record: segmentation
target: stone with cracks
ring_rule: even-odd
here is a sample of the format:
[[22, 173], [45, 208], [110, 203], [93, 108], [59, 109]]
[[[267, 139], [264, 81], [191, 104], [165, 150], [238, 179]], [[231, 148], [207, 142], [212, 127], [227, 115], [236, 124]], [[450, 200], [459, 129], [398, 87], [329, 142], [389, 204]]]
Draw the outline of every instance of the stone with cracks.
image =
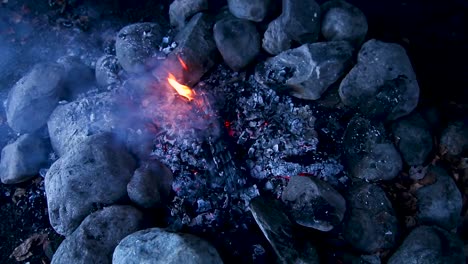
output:
[[324, 42], [309, 44], [305, 44], [295, 49], [287, 50], [257, 66], [255, 77], [258, 82], [278, 90], [285, 90], [295, 97], [310, 100], [317, 100], [334, 83], [347, 73], [348, 69], [352, 67], [353, 47], [347, 42], [341, 40], [336, 42]]
[[45, 186], [50, 223], [57, 233], [67, 236], [71, 234], [86, 216], [101, 206], [112, 204], [127, 196], [127, 185], [135, 168], [135, 162], [125, 149], [117, 142], [111, 134], [105, 133], [91, 136], [72, 148], [51, 166], [45, 177]]
[[146, 65], [151, 57], [153, 57], [158, 50], [158, 46], [162, 40], [162, 31], [160, 26], [156, 23], [144, 22], [146, 23], [138, 23], [129, 25], [121, 29], [117, 34], [115, 46], [117, 59], [124, 70], [130, 73], [139, 73], [146, 70]]
[[396, 177], [401, 170], [403, 165], [401, 157], [393, 144], [387, 139], [385, 130], [382, 124], [372, 122], [362, 117], [356, 116], [349, 123], [343, 139], [344, 151], [344, 161], [351, 176], [368, 181], [390, 180]]
[[340, 85], [339, 90], [339, 94], [343, 103], [357, 109], [362, 113], [372, 118], [394, 120], [408, 114], [416, 108], [419, 97], [419, 87], [410, 61], [403, 47], [397, 44], [387, 43], [373, 39], [365, 42], [358, 54], [358, 62], [343, 80]]
[[176, 264], [180, 263], [189, 264], [212, 264], [223, 263], [216, 249], [210, 244], [204, 240], [193, 235], [169, 232], [160, 228], [152, 228], [136, 232], [124, 238], [117, 246], [113, 254], [112, 263], [117, 264], [136, 264], [141, 263], [164, 264]]
[[8, 125], [16, 132], [21, 133], [31, 133], [36, 131], [45, 125], [50, 115], [57, 105], [64, 90], [63, 83], [65, 72], [64, 68], [60, 64], [52, 63], [41, 63], [35, 65], [28, 73], [15, 84], [9, 93], [5, 108]]
[[336, 226], [340, 224], [343, 219], [346, 209], [346, 200], [334, 189], [330, 185], [324, 181], [316, 178], [303, 176], [292, 176], [282, 195], [282, 200], [287, 206], [291, 214], [294, 221], [300, 225], [316, 229], [322, 231], [330, 231]]
[[98, 263], [103, 264], [108, 263], [112, 263], [112, 253], [119, 242], [126, 236], [139, 230], [142, 225], [143, 219], [143, 214], [138, 210], [130, 206], [113, 205], [95, 212], [86, 217], [76, 230], [62, 242], [53, 256], [51, 263], [56, 264], [83, 263]]
[[120, 84], [121, 82], [119, 75], [120, 70], [121, 72], [121, 67], [115, 55], [104, 55], [97, 60], [95, 67], [95, 77], [98, 85], [105, 87], [116, 85]]
[[463, 242], [455, 235], [438, 227], [430, 226], [421, 226], [414, 229], [405, 239], [403, 243], [387, 262], [390, 264], [398, 264], [402, 263], [413, 264], [423, 264], [446, 263], [461, 264], [465, 263], [465, 256], [463, 248]]
[[344, 222], [344, 238], [355, 248], [363, 252], [369, 253], [375, 253], [380, 250], [392, 249], [396, 244], [398, 232], [398, 221], [391, 203], [382, 189], [375, 184], [363, 183], [352, 187], [347, 196], [348, 208], [347, 215]]
[[257, 22], [262, 22], [267, 15], [270, 8], [271, 0], [227, 0], [228, 4], [229, 10], [235, 17], [252, 21]]
[[202, 11], [208, 10], [209, 5], [207, 0], [176, 0], [172, 2], [169, 8], [169, 12], [170, 24], [174, 27], [180, 30], [184, 27], [189, 19], [194, 15]]
[[368, 30], [367, 20], [363, 12], [356, 7], [342, 0], [326, 1], [321, 7], [322, 13], [322, 17], [321, 30], [322, 34], [327, 41], [337, 41], [341, 40], [348, 41], [354, 45], [352, 46], [359, 47], [363, 42]]
[[21, 136], [14, 142], [4, 147], [1, 154], [0, 171], [1, 182], [5, 184], [14, 184], [26, 181], [37, 175], [42, 167], [47, 165], [49, 146], [45, 140], [38, 137], [38, 136], [30, 134], [25, 134]]
[[219, 21], [214, 25], [214, 37], [217, 47], [221, 54], [226, 64], [235, 71], [238, 71], [246, 66], [256, 58], [260, 51], [260, 36], [254, 24], [246, 20], [234, 18], [227, 18]]
[[291, 48], [292, 41], [302, 44], [315, 42], [318, 39], [320, 31], [320, 17], [321, 13], [320, 6], [313, 0], [298, 1], [294, 0], [283, 0], [283, 10], [281, 15], [270, 23], [264, 35], [262, 47], [269, 53], [274, 55]]

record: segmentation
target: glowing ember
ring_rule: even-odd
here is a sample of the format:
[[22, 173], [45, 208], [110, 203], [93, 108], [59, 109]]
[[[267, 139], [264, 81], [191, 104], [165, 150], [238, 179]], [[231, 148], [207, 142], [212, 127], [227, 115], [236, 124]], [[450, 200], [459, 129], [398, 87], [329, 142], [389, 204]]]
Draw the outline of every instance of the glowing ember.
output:
[[185, 62], [184, 62], [180, 56], [177, 56], [178, 59], [182, 67], [185, 71], [188, 71], [188, 67]]
[[177, 81], [174, 75], [169, 73], [169, 75], [167, 79], [170, 85], [176, 90], [178, 94], [186, 98], [190, 101], [194, 99], [195, 95], [195, 93], [190, 87], [183, 85], [178, 82]]

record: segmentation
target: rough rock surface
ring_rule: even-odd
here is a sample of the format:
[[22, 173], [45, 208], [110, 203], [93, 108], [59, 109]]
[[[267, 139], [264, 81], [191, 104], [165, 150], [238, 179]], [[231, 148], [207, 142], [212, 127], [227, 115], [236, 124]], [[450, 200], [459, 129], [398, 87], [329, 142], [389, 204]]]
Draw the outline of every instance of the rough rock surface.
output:
[[65, 71], [63, 82], [64, 88], [65, 89], [64, 94], [62, 98], [69, 100], [75, 99], [78, 95], [86, 92], [90, 90], [93, 86], [95, 79], [93, 72], [93, 69], [84, 64], [80, 58], [75, 56], [63, 56], [56, 61], [62, 65]]
[[8, 124], [15, 132], [22, 133], [31, 133], [39, 129], [45, 125], [50, 115], [55, 108], [63, 91], [63, 80], [65, 72], [61, 65], [53, 63], [41, 63], [35, 65], [29, 73], [28, 73], [15, 84], [9, 93], [5, 109]]
[[72, 233], [84, 218], [94, 210], [100, 206], [112, 204], [127, 195], [127, 185], [135, 168], [134, 160], [119, 143], [115, 140], [111, 134], [106, 133], [90, 136], [71, 149], [51, 166], [45, 177], [45, 186], [50, 223], [57, 233], [67, 236]]
[[387, 43], [373, 39], [365, 42], [358, 54], [358, 62], [340, 84], [339, 93], [341, 99], [344, 104], [355, 108], [364, 114], [372, 118], [394, 120], [410, 113], [417, 105], [419, 97], [419, 87], [410, 61], [403, 47], [397, 44]]
[[270, 8], [271, 0], [227, 0], [228, 4], [229, 10], [232, 14], [238, 18], [243, 19], [250, 20], [256, 22], [261, 22], [267, 15]]
[[195, 264], [208, 264], [223, 263], [215, 248], [207, 242], [193, 235], [187, 234], [172, 233], [159, 228], [150, 228], [152, 229], [141, 230], [126, 237], [119, 243], [114, 252], [113, 256], [112, 263], [117, 264], [147, 263], [160, 264], [174, 264], [178, 263]]
[[320, 32], [320, 6], [313, 0], [295, 1], [297, 0], [283, 0], [283, 10], [281, 15], [270, 23], [264, 35], [262, 47], [269, 53], [273, 55], [276, 55], [290, 48], [293, 41], [300, 44], [311, 43], [317, 40]]
[[214, 37], [217, 47], [221, 54], [226, 64], [236, 72], [246, 66], [255, 59], [255, 57], [259, 54], [261, 45], [260, 40], [260, 36], [254, 24], [246, 20], [234, 18], [228, 18], [218, 21], [214, 26]]
[[395, 246], [398, 233], [398, 221], [396, 217], [391, 203], [386, 196], [385, 192], [375, 184], [363, 183], [352, 187], [347, 196], [348, 208], [348, 212], [344, 222], [344, 236], [350, 245], [363, 252], [370, 253], [375, 253], [380, 250], [391, 249]]
[[117, 34], [115, 47], [116, 51], [116, 55], [120, 64], [125, 71], [132, 73], [137, 73], [145, 71], [145, 65], [148, 61], [158, 50], [158, 46], [162, 40], [162, 34], [161, 27], [156, 23], [144, 22], [146, 23], [138, 23], [129, 25], [121, 29]]
[[174, 27], [180, 30], [186, 25], [187, 20], [197, 13], [208, 9], [209, 1], [207, 0], [176, 0], [171, 3], [169, 8], [169, 12], [170, 24]]
[[169, 196], [172, 186], [173, 176], [171, 171], [162, 163], [156, 160], [149, 160], [142, 163], [138, 169], [134, 173], [130, 181], [127, 186], [127, 191], [130, 199], [138, 205], [144, 208], [148, 208], [160, 206], [166, 201]]
[[1, 154], [0, 173], [1, 182], [5, 184], [14, 184], [26, 181], [37, 175], [41, 167], [47, 164], [49, 150], [49, 146], [45, 140], [31, 134], [25, 134], [21, 136], [14, 142], [4, 147]]
[[301, 176], [295, 176], [290, 178], [289, 182], [282, 194], [282, 199], [290, 210], [293, 220], [300, 225], [316, 229], [322, 231], [329, 231], [342, 222], [346, 209], [346, 202], [344, 198], [326, 182], [317, 178]]
[[120, 79], [119, 74], [121, 67], [115, 55], [104, 55], [97, 60], [95, 67], [95, 77], [97, 82], [99, 86], [105, 87], [120, 84], [121, 80]]
[[130, 206], [126, 206], [114, 205], [95, 212], [86, 217], [77, 229], [61, 243], [54, 255], [52, 261], [53, 264], [86, 263], [112, 263], [112, 254], [119, 241], [128, 235], [135, 232], [140, 228], [143, 218], [143, 214], [136, 209]]
[[443, 132], [440, 140], [440, 144], [442, 152], [446, 152], [448, 154], [453, 156], [457, 156], [467, 151], [468, 151], [468, 122], [464, 121], [456, 121], [458, 122], [453, 122], [449, 124], [447, 128]]
[[393, 124], [392, 128], [395, 139], [396, 145], [406, 163], [411, 166], [416, 166], [421, 165], [424, 163], [431, 152], [433, 143], [432, 140], [432, 136], [430, 128], [426, 121], [418, 114], [411, 114], [411, 115], [404, 117]]
[[421, 224], [435, 224], [448, 230], [450, 230], [458, 226], [460, 220], [460, 216], [462, 208], [462, 196], [454, 181], [444, 168], [436, 166], [431, 166], [428, 170], [426, 176], [431, 183], [417, 190], [416, 193], [418, 212], [417, 216], [418, 220]]
[[344, 160], [351, 176], [369, 181], [390, 180], [396, 177], [401, 170], [403, 165], [400, 155], [392, 143], [386, 139], [386, 133], [382, 124], [374, 123], [362, 117], [356, 116], [349, 123], [345, 133], [343, 141], [344, 149]]
[[465, 255], [463, 249], [463, 243], [454, 235], [440, 228], [428, 226], [421, 226], [414, 229], [406, 238], [403, 243], [395, 253], [391, 257], [388, 262], [390, 264], [397, 264], [401, 263], [414, 264], [454, 263], [455, 264], [460, 264], [465, 263]]
[[310, 100], [316, 100], [334, 83], [343, 76], [352, 65], [353, 48], [348, 42], [342, 41], [325, 42], [309, 44], [305, 44], [295, 49], [285, 51], [261, 64], [257, 67], [255, 77], [258, 82], [280, 90], [286, 90], [292, 95], [298, 98]]
[[358, 48], [363, 42], [367, 33], [368, 27], [367, 20], [363, 12], [356, 7], [342, 0], [326, 1], [321, 7], [322, 13], [322, 17], [321, 30], [322, 34], [327, 41], [337, 41], [341, 40], [348, 41]]

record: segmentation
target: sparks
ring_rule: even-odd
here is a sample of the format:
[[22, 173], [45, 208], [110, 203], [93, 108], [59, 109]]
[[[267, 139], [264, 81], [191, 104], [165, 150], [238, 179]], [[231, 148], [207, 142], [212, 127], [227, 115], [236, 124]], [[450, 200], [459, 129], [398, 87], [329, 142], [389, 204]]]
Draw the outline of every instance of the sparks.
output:
[[188, 71], [188, 66], [186, 64], [178, 54], [177, 57], [182, 67], [185, 71]]

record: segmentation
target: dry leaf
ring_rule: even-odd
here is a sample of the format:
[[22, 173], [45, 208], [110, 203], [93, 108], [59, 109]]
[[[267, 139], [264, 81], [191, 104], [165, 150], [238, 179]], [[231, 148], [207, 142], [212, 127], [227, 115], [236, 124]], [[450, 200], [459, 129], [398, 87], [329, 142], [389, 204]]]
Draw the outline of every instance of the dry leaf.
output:
[[13, 250], [13, 252], [10, 256], [10, 259], [14, 257], [16, 261], [23, 261], [27, 259], [33, 255], [33, 253], [31, 252], [34, 247], [39, 246], [45, 243], [48, 239], [47, 234], [34, 234]]

